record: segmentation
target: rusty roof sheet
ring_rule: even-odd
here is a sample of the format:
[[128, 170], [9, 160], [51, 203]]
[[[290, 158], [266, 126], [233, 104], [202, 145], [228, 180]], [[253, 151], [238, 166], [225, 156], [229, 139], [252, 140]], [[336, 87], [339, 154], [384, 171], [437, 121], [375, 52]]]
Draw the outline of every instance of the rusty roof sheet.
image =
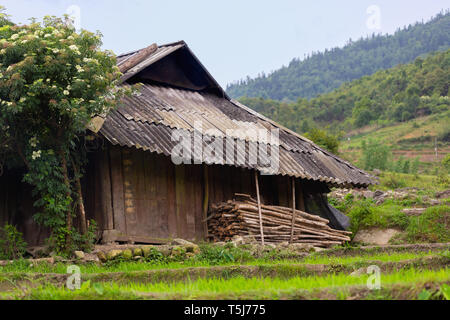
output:
[[[255, 137], [245, 136], [245, 130], [251, 129], [255, 130], [277, 128], [276, 126], [248, 112], [228, 99], [220, 98], [211, 93], [198, 92], [148, 84], [143, 84], [140, 91], [146, 93], [124, 98], [120, 107], [108, 116], [100, 132], [105, 138], [115, 145], [127, 146], [170, 156], [173, 149], [177, 143], [171, 140], [173, 130], [177, 129], [185, 132], [194, 133], [196, 128], [196, 122], [201, 121], [203, 134], [211, 138], [218, 137], [224, 140], [223, 159], [204, 159], [206, 164], [227, 164], [227, 156], [234, 165], [247, 168], [255, 168], [263, 172], [267, 172], [267, 167], [258, 163], [254, 163], [248, 159], [258, 159], [259, 140]], [[279, 150], [279, 167], [276, 174], [291, 176], [310, 180], [319, 181], [332, 185], [350, 187], [364, 187], [372, 183], [369, 176], [364, 172], [315, 145], [306, 139], [302, 139], [279, 127], [279, 144], [275, 143]], [[245, 144], [246, 148], [234, 150], [232, 154], [227, 154], [226, 144], [230, 139], [236, 144]], [[269, 154], [272, 143], [269, 138], [267, 147]], [[229, 129], [240, 129], [244, 135], [240, 135], [238, 131], [229, 131]], [[207, 143], [203, 142], [203, 148], [207, 148]], [[239, 117], [247, 121], [237, 120]]]
[[[327, 151], [322, 149], [309, 140], [254, 111], [236, 101], [211, 93], [146, 83], [140, 87], [138, 93], [128, 97], [124, 97], [120, 107], [108, 115], [99, 133], [115, 145], [126, 146], [171, 156], [173, 148], [179, 143], [171, 139], [174, 130], [191, 134], [201, 132], [207, 139], [203, 143], [203, 149], [208, 149], [208, 141], [220, 138], [223, 143], [223, 157], [213, 157], [209, 159], [202, 159], [203, 163], [230, 165], [254, 169], [267, 173], [268, 167], [263, 163], [255, 163], [251, 160], [262, 156], [261, 150], [266, 150], [269, 156], [272, 152], [270, 146], [274, 146], [278, 149], [279, 161], [278, 169], [274, 174], [289, 176], [326, 183], [333, 186], [346, 187], [365, 187], [373, 183], [368, 174]], [[186, 45], [183, 41], [161, 46], [152, 54], [126, 72], [128, 79], [153, 63]], [[279, 141], [262, 141], [246, 134], [250, 131], [279, 129]], [[117, 57], [118, 64], [122, 64], [140, 51], [136, 51]], [[228, 150], [226, 145], [232, 143], [246, 147]], [[200, 157], [197, 149], [193, 148], [196, 158]], [[197, 127], [201, 121], [201, 128]], [[124, 86], [129, 86], [125, 81]]]

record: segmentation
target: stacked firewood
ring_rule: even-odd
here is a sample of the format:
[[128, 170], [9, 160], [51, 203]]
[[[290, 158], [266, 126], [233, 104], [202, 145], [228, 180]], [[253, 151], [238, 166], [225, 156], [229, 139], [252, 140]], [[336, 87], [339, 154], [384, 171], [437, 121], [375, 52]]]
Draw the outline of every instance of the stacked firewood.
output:
[[[317, 247], [328, 247], [342, 244], [350, 240], [351, 232], [332, 229], [329, 225], [329, 221], [316, 215], [309, 214], [300, 210], [296, 210], [293, 218], [293, 209], [285, 207], [268, 205], [261, 204], [261, 213], [263, 234], [265, 243], [273, 243], [288, 242], [310, 244]], [[208, 233], [212, 241], [230, 241], [234, 236], [251, 237], [259, 241], [261, 240], [261, 233], [258, 204], [256, 200], [245, 194], [236, 194], [235, 199], [230, 201], [211, 206], [208, 221]]]

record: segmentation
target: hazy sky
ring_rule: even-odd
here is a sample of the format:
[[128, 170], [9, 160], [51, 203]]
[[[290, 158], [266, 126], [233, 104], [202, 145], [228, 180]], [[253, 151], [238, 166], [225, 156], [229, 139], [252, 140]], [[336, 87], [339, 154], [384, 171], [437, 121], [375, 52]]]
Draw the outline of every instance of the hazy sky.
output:
[[379, 0], [344, 0], [336, 1], [315, 0], [311, 1], [277, 0], [270, 1], [260, 0], [228, 0], [224, 1], [206, 0], [155, 1], [151, 0], [0, 0], [0, 4], [6, 7], [14, 22], [25, 22], [31, 17], [40, 18], [45, 15], [62, 15], [72, 6], [77, 6], [80, 10], [80, 23], [82, 28], [93, 31], [100, 30], [104, 36], [104, 48], [120, 53], [144, 47], [156, 42], [161, 44], [184, 39], [197, 56], [222, 86], [249, 75], [255, 76], [262, 71], [267, 73], [289, 63], [292, 58], [297, 57], [303, 58], [305, 54], [345, 44], [349, 38], [355, 39], [374, 32], [392, 33], [398, 28], [416, 21], [427, 20], [441, 10], [449, 8], [449, 0]]

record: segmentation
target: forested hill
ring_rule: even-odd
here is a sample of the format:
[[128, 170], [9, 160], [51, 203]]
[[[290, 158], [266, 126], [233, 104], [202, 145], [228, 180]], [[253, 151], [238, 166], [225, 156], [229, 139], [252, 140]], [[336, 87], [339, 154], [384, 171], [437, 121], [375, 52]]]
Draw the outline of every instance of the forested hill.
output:
[[390, 68], [398, 64], [411, 62], [419, 56], [427, 53], [450, 48], [450, 11], [439, 14], [426, 23], [417, 23], [399, 30], [392, 35], [376, 35], [353, 42], [349, 42], [344, 48], [336, 48], [319, 53], [315, 53], [303, 60], [293, 59], [288, 65], [268, 75], [263, 75], [253, 79], [248, 78], [227, 86], [227, 93], [234, 98], [246, 97], [257, 97], [268, 98], [281, 101], [296, 101], [299, 97], [306, 98], [311, 98], [339, 87], [342, 83], [356, 79], [372, 74], [379, 70]]
[[387, 125], [393, 122], [401, 122], [426, 115], [432, 114], [447, 113], [450, 108], [449, 90], [450, 84], [450, 50], [430, 54], [424, 59], [419, 57], [414, 62], [385, 70], [381, 70], [372, 75], [346, 83], [337, 89], [309, 100], [301, 99], [292, 103], [287, 103], [259, 98], [241, 98], [240, 101], [257, 111], [298, 132], [303, 133], [314, 127], [319, 127], [323, 128], [327, 126], [336, 133], [340, 130], [347, 131], [365, 126], [369, 124]]

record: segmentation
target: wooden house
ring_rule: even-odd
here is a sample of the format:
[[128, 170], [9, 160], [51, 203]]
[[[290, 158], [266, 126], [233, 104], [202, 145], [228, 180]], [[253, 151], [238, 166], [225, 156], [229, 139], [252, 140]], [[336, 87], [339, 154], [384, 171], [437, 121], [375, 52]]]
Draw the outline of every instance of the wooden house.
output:
[[[324, 194], [329, 193], [329, 187], [364, 188], [373, 182], [368, 174], [311, 142], [307, 139], [259, 114], [229, 97], [195, 56], [184, 41], [160, 46], [153, 45], [141, 50], [118, 56], [118, 66], [123, 73], [122, 81], [124, 86], [140, 83], [139, 92], [124, 98], [119, 108], [94, 124], [90, 135], [95, 143], [89, 144], [89, 161], [83, 183], [83, 188], [87, 217], [96, 220], [102, 233], [103, 242], [163, 243], [171, 238], [182, 238], [190, 240], [200, 240], [206, 237], [206, 221], [209, 205], [231, 199], [235, 193], [245, 193], [255, 195], [255, 171], [259, 180], [261, 200], [265, 203], [286, 206], [292, 205], [292, 187], [294, 182], [297, 208], [316, 214], [324, 214]], [[0, 224], [7, 222], [16, 224], [31, 244], [41, 243], [47, 234], [31, 220], [33, 210], [29, 188], [23, 185], [14, 173], [5, 173], [0, 179]], [[173, 131], [194, 135], [199, 120], [212, 139], [220, 139], [224, 146], [231, 141], [244, 147], [224, 154], [222, 158], [205, 159], [199, 158], [191, 164], [174, 164], [173, 151], [178, 142], [173, 140]], [[274, 142], [278, 158], [276, 170], [267, 175], [267, 168], [249, 160], [254, 152], [258, 153], [261, 144], [270, 149], [272, 142], [243, 137], [236, 133], [240, 129], [244, 131], [259, 129], [278, 131], [278, 141]]]

